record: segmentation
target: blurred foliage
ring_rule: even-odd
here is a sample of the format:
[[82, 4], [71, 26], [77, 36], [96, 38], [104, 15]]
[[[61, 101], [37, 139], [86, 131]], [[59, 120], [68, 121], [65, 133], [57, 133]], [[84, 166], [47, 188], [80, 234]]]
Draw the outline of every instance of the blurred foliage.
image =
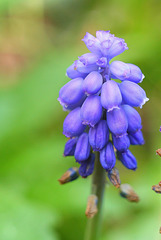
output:
[[151, 186], [161, 180], [160, 172], [161, 164], [159, 157], [155, 155], [155, 150], [161, 146], [161, 136], [159, 129], [161, 122], [161, 83], [160, 70], [161, 50], [160, 43], [161, 31], [160, 27], [161, 17], [161, 0], [138, 0], [88, 1], [60, 0], [46, 1], [38, 0], [30, 1], [14, 0], [1, 0], [0, 5], [1, 22], [0, 47], [0, 153], [1, 158], [0, 179], [0, 240], [15, 240], [36, 239], [55, 240], [59, 239], [66, 240], [82, 240], [86, 223], [85, 212], [87, 198], [90, 192], [90, 179], [81, 179], [63, 186], [58, 185], [57, 179], [70, 167], [77, 165], [72, 157], [65, 159], [62, 156], [64, 144], [66, 140], [62, 133], [63, 119], [67, 113], [63, 112], [57, 100], [59, 90], [68, 79], [64, 76], [66, 68], [79, 56], [87, 51], [85, 46], [80, 40], [84, 36], [86, 31], [94, 34], [96, 30], [101, 29], [105, 30], [110, 29], [116, 36], [124, 38], [130, 49], [117, 58], [118, 59], [136, 64], [141, 68], [146, 77], [141, 86], [145, 89], [150, 100], [140, 112], [143, 119], [143, 128], [146, 144], [141, 147], [130, 147], [138, 160], [139, 169], [135, 172], [129, 171], [118, 163], [122, 182], [129, 182], [140, 196], [141, 200], [139, 204], [131, 204], [119, 197], [118, 192], [114, 187], [108, 185], [105, 194], [101, 240], [108, 239], [132, 240], [137, 239], [155, 240], [160, 239], [159, 230], [161, 223], [161, 200], [160, 196], [151, 191]]

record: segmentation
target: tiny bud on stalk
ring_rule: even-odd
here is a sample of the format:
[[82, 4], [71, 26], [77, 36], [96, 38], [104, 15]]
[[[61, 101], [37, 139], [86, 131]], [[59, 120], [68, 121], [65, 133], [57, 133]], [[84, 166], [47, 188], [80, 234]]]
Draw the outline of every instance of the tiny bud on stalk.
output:
[[134, 191], [132, 187], [128, 184], [121, 184], [120, 189], [120, 195], [125, 198], [131, 202], [137, 202], [139, 201], [139, 197]]
[[72, 181], [78, 178], [79, 176], [79, 171], [77, 167], [74, 167], [70, 168], [62, 175], [60, 179], [57, 180], [60, 182], [60, 184], [64, 184]]
[[89, 196], [88, 199], [87, 205], [86, 209], [85, 214], [87, 218], [92, 218], [96, 215], [98, 211], [97, 206], [98, 199], [96, 195], [93, 194]]

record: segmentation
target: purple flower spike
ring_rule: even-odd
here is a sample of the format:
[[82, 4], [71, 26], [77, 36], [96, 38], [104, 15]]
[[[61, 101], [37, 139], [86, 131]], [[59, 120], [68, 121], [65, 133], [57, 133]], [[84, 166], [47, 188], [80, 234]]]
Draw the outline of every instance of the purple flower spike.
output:
[[131, 82], [139, 83], [143, 81], [144, 76], [141, 71], [140, 68], [133, 64], [129, 64], [119, 61], [113, 61], [110, 65], [110, 67], [111, 77], [115, 79], [119, 79], [123, 81], [126, 80], [133, 81]]
[[110, 170], [115, 166], [116, 160], [116, 159], [112, 143], [110, 142], [106, 145], [107, 146], [103, 148], [100, 153], [100, 162], [102, 166], [105, 170]]
[[144, 90], [137, 84], [133, 82], [128, 81], [124, 81], [119, 85], [122, 95], [123, 101], [124, 103], [134, 107], [138, 107], [142, 108], [143, 105], [149, 100], [146, 96], [146, 94]]
[[116, 56], [122, 53], [126, 50], [128, 49], [127, 45], [124, 40], [125, 39], [117, 38], [115, 36], [115, 39], [112, 45], [109, 50], [108, 55], [109, 59], [111, 59]]
[[93, 127], [100, 121], [102, 114], [102, 108], [101, 104], [100, 97], [96, 95], [92, 95], [88, 97], [87, 97], [83, 104], [81, 108], [81, 113], [82, 123], [85, 125], [91, 125], [89, 126]]
[[80, 62], [82, 62], [85, 66], [94, 65], [95, 65], [98, 59], [99, 59], [99, 55], [92, 53], [87, 53], [83, 55], [79, 57], [78, 57]]
[[127, 135], [128, 134], [125, 134], [119, 137], [114, 136], [116, 135], [112, 135], [113, 143], [116, 149], [120, 152], [124, 152], [128, 149], [130, 145], [130, 141]]
[[112, 109], [118, 108], [118, 107], [121, 103], [122, 102], [122, 98], [121, 93], [118, 86], [116, 82], [112, 80], [106, 80], [108, 81], [104, 83], [102, 87], [101, 96], [101, 103], [104, 108], [107, 109], [108, 112], [114, 110]]
[[128, 131], [131, 132], [136, 132], [137, 130], [142, 128], [141, 122], [141, 118], [138, 112], [132, 107], [128, 105], [122, 105], [123, 108], [125, 112], [128, 122]]
[[84, 161], [88, 159], [90, 154], [90, 147], [88, 135], [87, 133], [83, 133], [78, 139], [76, 146], [75, 153], [74, 155], [76, 160], [77, 161], [79, 162]]
[[122, 162], [125, 167], [131, 170], [136, 170], [137, 166], [137, 162], [135, 158], [131, 152], [129, 151], [131, 150], [127, 150], [127, 151], [123, 153], [119, 152], [117, 152], [118, 159]]
[[143, 145], [145, 143], [142, 132], [143, 131], [139, 130], [134, 133], [132, 133], [130, 132], [128, 136], [129, 136], [130, 141], [131, 145]]
[[84, 178], [85, 178], [93, 173], [95, 160], [95, 154], [92, 153], [87, 160], [83, 161], [80, 163], [81, 165], [79, 168], [79, 174]]
[[100, 41], [92, 35], [87, 32], [83, 39], [82, 38], [82, 42], [83, 40], [89, 50], [93, 53], [99, 54], [101, 56], [102, 54], [100, 48]]
[[78, 103], [83, 97], [84, 96], [84, 92], [82, 86], [83, 82], [83, 78], [77, 78], [70, 81], [61, 88], [59, 92], [59, 97], [58, 99], [61, 105], [65, 106], [63, 107], [68, 107], [70, 105], [74, 105]]
[[83, 84], [83, 88], [84, 92], [88, 95], [95, 94], [100, 90], [102, 85], [103, 79], [101, 74], [95, 71], [94, 71], [90, 73], [89, 73], [85, 79], [84, 78]]
[[128, 123], [124, 110], [120, 107], [121, 108], [116, 108], [109, 112], [107, 112], [107, 124], [110, 130], [114, 135], [119, 136], [120, 136], [126, 133], [127, 132], [128, 124]]
[[96, 124], [94, 128], [90, 128], [89, 131], [89, 140], [90, 144], [92, 147], [94, 151], [100, 151], [107, 143], [109, 139], [109, 132], [107, 124], [105, 120], [100, 120], [100, 121], [97, 125]]
[[83, 78], [88, 74], [78, 72], [75, 67], [75, 63], [72, 64], [72, 65], [67, 68], [66, 74], [69, 78], [73, 79], [74, 78], [83, 77]]
[[64, 156], [74, 156], [75, 149], [77, 141], [78, 138], [73, 138], [71, 139], [70, 139], [66, 142], [64, 150]]
[[79, 107], [75, 109], [70, 112], [65, 119], [63, 125], [63, 133], [66, 137], [70, 137], [70, 138], [75, 136], [79, 136], [85, 129], [87, 127], [82, 124], [82, 120], [80, 116], [80, 107]]

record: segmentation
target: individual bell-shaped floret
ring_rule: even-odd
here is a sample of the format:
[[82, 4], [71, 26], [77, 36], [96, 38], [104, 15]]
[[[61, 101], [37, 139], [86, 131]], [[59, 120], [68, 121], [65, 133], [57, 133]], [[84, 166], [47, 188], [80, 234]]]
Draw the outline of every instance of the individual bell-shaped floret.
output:
[[128, 122], [128, 131], [131, 132], [136, 132], [137, 130], [142, 128], [141, 122], [141, 118], [138, 112], [132, 107], [128, 105], [122, 105], [123, 110], [124, 109]]
[[126, 50], [128, 49], [127, 44], [126, 44], [124, 39], [119, 38], [115, 37], [115, 38], [112, 45], [109, 49], [108, 54], [109, 59], [111, 59], [116, 56], [122, 53]]
[[89, 140], [90, 144], [92, 147], [94, 151], [100, 151], [107, 143], [109, 139], [109, 132], [108, 127], [106, 121], [107, 120], [100, 120], [98, 124], [96, 124], [92, 129], [92, 126], [89, 130]]
[[126, 80], [128, 80], [137, 83], [141, 82], [143, 80], [144, 76], [141, 71], [140, 68], [133, 64], [123, 63], [125, 62], [119, 61], [113, 61], [110, 65], [110, 69], [111, 77], [115, 79], [119, 79], [123, 81]]
[[60, 102], [60, 100], [58, 99], [60, 103], [61, 103], [62, 106], [63, 104], [63, 110], [66, 111], [71, 111], [78, 107], [81, 107], [87, 96], [84, 94], [82, 98], [75, 104], [65, 105], [65, 103]]
[[[96, 34], [97, 40], [98, 38], [100, 42], [102, 42], [108, 40], [110, 36], [111, 36], [110, 31], [106, 31], [101, 30], [97, 31], [96, 30]], [[112, 36], [114, 36], [113, 34]]]
[[63, 133], [66, 137], [70, 137], [70, 138], [75, 136], [79, 136], [85, 129], [86, 127], [82, 124], [82, 120], [80, 114], [80, 107], [79, 107], [75, 109], [70, 112], [65, 119], [63, 125]]
[[121, 136], [116, 136], [112, 134], [113, 143], [115, 148], [120, 152], [124, 152], [128, 149], [130, 145], [130, 141], [127, 135], [128, 134], [124, 134]]
[[118, 108], [118, 107], [121, 103], [122, 102], [122, 98], [120, 90], [116, 82], [112, 80], [108, 80], [103, 84], [101, 92], [101, 103], [104, 108], [107, 109], [108, 112], [114, 110], [112, 109]]
[[130, 151], [131, 150], [127, 150], [127, 151], [122, 153], [117, 151], [117, 155], [119, 160], [122, 162], [125, 167], [132, 170], [136, 170], [137, 166], [137, 162], [135, 157], [134, 156]]
[[98, 70], [98, 66], [96, 64], [88, 65], [84, 65], [81, 61], [77, 60], [73, 63], [75, 64], [74, 67], [76, 70], [82, 73], [88, 74], [89, 73], [92, 71], [97, 71]]
[[77, 104], [83, 97], [84, 95], [83, 87], [82, 86], [83, 82], [83, 78], [75, 78], [67, 83], [61, 88], [59, 92], [59, 96], [58, 101], [59, 99], [60, 104], [66, 107], [68, 106]]
[[84, 178], [85, 178], [93, 173], [94, 167], [95, 158], [95, 154], [92, 153], [87, 160], [80, 162], [81, 166], [79, 168], [79, 174]]
[[87, 133], [82, 133], [79, 137], [77, 142], [75, 151], [74, 155], [76, 160], [77, 161], [79, 162], [84, 161], [88, 159], [90, 154], [90, 149], [89, 138]]
[[99, 58], [99, 55], [92, 53], [87, 53], [85, 54], [81, 55], [83, 56], [78, 57], [80, 62], [81, 62], [86, 66], [93, 65], [94, 63], [94, 66]]
[[102, 166], [105, 170], [108, 170], [112, 169], [115, 165], [116, 161], [116, 159], [113, 146], [111, 142], [108, 142], [106, 146], [100, 151], [100, 162]]
[[89, 50], [93, 53], [99, 54], [101, 56], [102, 54], [100, 48], [100, 41], [92, 35], [91, 34], [87, 32], [83, 39], [82, 38], [82, 42], [83, 40]]
[[61, 177], [58, 181], [61, 183], [59, 184], [64, 184], [72, 181], [78, 178], [79, 177], [79, 173], [78, 168], [74, 167], [70, 168], [61, 176]]
[[72, 64], [72, 65], [67, 68], [66, 75], [70, 78], [72, 79], [80, 77], [84, 78], [87, 74], [85, 73], [80, 73], [80, 72], [76, 70], [75, 65], [75, 63]]
[[132, 145], [143, 145], [145, 143], [143, 135], [141, 130], [140, 129], [138, 130], [134, 133], [133, 132], [129, 132], [128, 136], [129, 136], [131, 146]]
[[82, 87], [84, 91], [87, 95], [95, 94], [101, 89], [103, 80], [101, 74], [96, 71], [92, 71], [94, 72], [89, 73], [85, 79], [84, 79]]
[[144, 90], [137, 84], [133, 82], [127, 81], [123, 81], [119, 86], [121, 91], [124, 104], [127, 104], [134, 107], [138, 107], [142, 108], [143, 105], [149, 100], [146, 96], [146, 94]]
[[74, 154], [76, 146], [77, 140], [78, 138], [77, 137], [75, 138], [70, 139], [66, 142], [64, 150], [64, 154], [62, 155], [67, 156], [74, 156]]
[[96, 95], [92, 95], [88, 97], [87, 97], [83, 104], [81, 108], [81, 113], [82, 123], [85, 125], [91, 125], [89, 126], [93, 127], [100, 121], [102, 113], [102, 107], [100, 99], [100, 97]]
[[119, 175], [119, 172], [117, 168], [115, 167], [113, 168], [112, 169], [108, 171], [108, 177], [111, 183], [117, 188], [119, 188], [121, 183]]
[[124, 111], [122, 107], [121, 109], [121, 105], [120, 108], [116, 108], [109, 112], [107, 112], [107, 124], [111, 132], [116, 136], [120, 136], [126, 133], [127, 131], [128, 126], [128, 122]]

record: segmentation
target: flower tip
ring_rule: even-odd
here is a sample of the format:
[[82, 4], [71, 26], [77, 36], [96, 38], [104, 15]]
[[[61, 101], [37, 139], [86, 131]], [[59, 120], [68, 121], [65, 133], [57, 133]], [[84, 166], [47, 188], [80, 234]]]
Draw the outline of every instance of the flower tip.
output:
[[143, 73], [141, 79], [139, 83], [141, 83], [145, 77], [145, 75]]
[[161, 148], [159, 149], [157, 149], [156, 152], [157, 155], [161, 156]]
[[92, 218], [97, 214], [98, 210], [97, 206], [98, 198], [96, 195], [93, 194], [88, 197], [87, 207], [85, 213], [86, 217], [88, 218]]
[[144, 104], [148, 101], [149, 101], [149, 98], [145, 97], [141, 105], [140, 104], [140, 108], [142, 108]]
[[120, 109], [120, 107], [118, 106], [114, 106], [110, 108], [106, 111], [108, 112], [112, 111], [114, 109]]
[[58, 179], [58, 180], [61, 185], [72, 181], [78, 178], [79, 177], [79, 173], [78, 168], [74, 167], [73, 167], [71, 168], [70, 168], [62, 175], [60, 179]]

